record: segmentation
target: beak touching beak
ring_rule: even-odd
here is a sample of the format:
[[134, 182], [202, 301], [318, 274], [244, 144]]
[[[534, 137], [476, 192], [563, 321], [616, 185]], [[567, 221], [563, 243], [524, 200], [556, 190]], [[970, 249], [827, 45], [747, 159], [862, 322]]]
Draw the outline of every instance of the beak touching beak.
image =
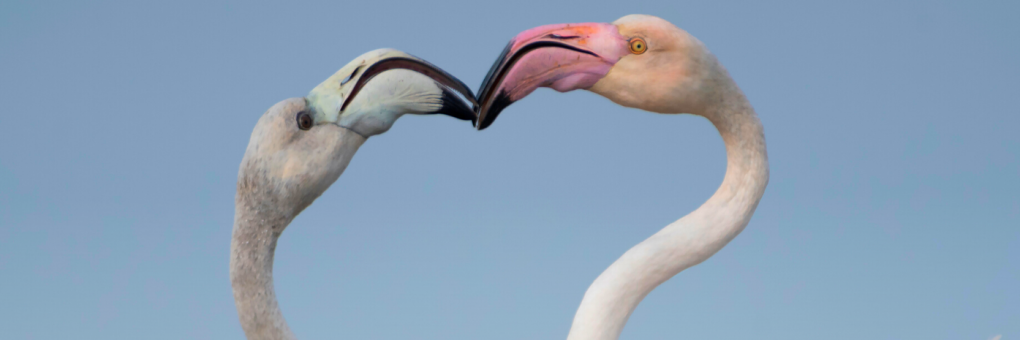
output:
[[370, 80], [387, 70], [402, 69], [414, 71], [430, 78], [442, 85], [442, 107], [434, 113], [441, 113], [460, 119], [476, 122], [476, 110], [478, 106], [475, 96], [468, 86], [454, 76], [424, 60], [398, 50], [388, 49], [379, 49], [364, 54], [342, 68], [310, 92], [307, 97], [324, 120], [336, 122], [339, 114], [343, 112]]
[[479, 104], [477, 128], [481, 130], [489, 126], [503, 109], [526, 96], [539, 87], [550, 87], [561, 93], [577, 89], [588, 89], [605, 76], [620, 58], [629, 53], [628, 38], [620, 35], [615, 25], [604, 23], [581, 23], [577, 24], [558, 24], [542, 26], [526, 30], [512, 39], [487, 74], [480, 89], [477, 105]]

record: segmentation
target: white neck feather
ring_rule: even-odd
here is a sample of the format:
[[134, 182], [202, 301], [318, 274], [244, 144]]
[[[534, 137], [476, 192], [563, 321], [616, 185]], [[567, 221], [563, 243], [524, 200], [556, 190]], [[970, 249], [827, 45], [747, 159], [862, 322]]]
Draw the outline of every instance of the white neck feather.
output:
[[722, 67], [718, 65], [718, 70], [710, 83], [716, 84], [705, 101], [704, 109], [694, 113], [707, 117], [720, 132], [727, 151], [727, 169], [723, 182], [712, 197], [696, 210], [671, 224], [626, 252], [597, 278], [586, 292], [573, 321], [568, 340], [614, 340], [618, 338], [630, 315], [644, 297], [659, 285], [685, 269], [701, 263], [716, 253], [745, 228], [756, 208], [768, 182], [769, 172], [763, 127], [746, 98]]
[[[323, 129], [341, 129], [327, 126], [306, 133], [321, 133], [329, 138], [320, 138], [303, 146], [304, 153], [292, 150], [292, 158], [277, 158], [281, 154], [273, 148], [257, 144], [262, 140], [255, 135], [242, 162], [235, 200], [235, 218], [231, 242], [230, 275], [235, 301], [241, 325], [249, 340], [268, 340], [295, 339], [294, 335], [285, 321], [275, 295], [273, 281], [273, 262], [278, 239], [284, 230], [297, 215], [339, 178], [365, 139], [356, 133], [342, 133], [338, 135]], [[268, 150], [274, 157], [260, 157], [259, 150]]]
[[279, 236], [291, 219], [274, 213], [274, 207], [262, 206], [238, 196], [235, 214], [235, 221], [231, 246], [230, 274], [236, 305], [241, 325], [249, 340], [296, 339], [283, 317], [275, 296], [272, 273], [275, 250]]

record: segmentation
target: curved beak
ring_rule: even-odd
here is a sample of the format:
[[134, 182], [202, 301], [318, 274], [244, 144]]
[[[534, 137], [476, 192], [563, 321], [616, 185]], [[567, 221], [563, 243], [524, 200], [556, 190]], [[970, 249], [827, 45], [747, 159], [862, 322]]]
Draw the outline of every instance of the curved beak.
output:
[[479, 91], [478, 103], [479, 107], [477, 128], [481, 130], [489, 126], [503, 109], [526, 96], [539, 87], [549, 87], [561, 92], [589, 88], [606, 75], [619, 59], [628, 53], [628, 39], [619, 34], [616, 26], [608, 23], [580, 23], [547, 25], [526, 30], [512, 39], [487, 74]]
[[443, 106], [436, 113], [446, 114], [459, 119], [476, 121], [476, 109], [478, 105], [475, 96], [466, 84], [447, 72], [424, 60], [404, 52], [392, 49], [379, 49], [364, 54], [349, 63], [312, 90], [306, 98], [315, 109], [320, 117], [329, 121], [336, 121], [340, 114], [372, 78], [386, 71], [396, 69], [405, 69], [417, 72], [431, 78], [443, 86]]

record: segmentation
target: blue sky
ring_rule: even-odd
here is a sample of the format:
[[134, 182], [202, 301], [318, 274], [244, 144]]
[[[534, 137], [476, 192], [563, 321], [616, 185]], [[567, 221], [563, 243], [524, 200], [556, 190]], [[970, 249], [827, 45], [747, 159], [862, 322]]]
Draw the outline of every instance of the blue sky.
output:
[[[241, 339], [227, 272], [236, 173], [253, 125], [266, 108], [285, 98], [301, 96], [354, 57], [377, 47], [397, 48], [427, 59], [476, 87], [509, 38], [527, 28], [550, 23], [609, 21], [633, 12], [661, 16], [698, 37], [718, 56], [750, 99], [765, 125], [771, 168], [770, 186], [748, 228], [713, 258], [661, 285], [638, 307], [622, 334], [623, 339], [751, 338], [914, 339], [1010, 339], [1020, 334], [1020, 103], [1020, 26], [1017, 2], [859, 2], [847, 3], [723, 1], [454, 2], [176, 3], [6, 1], [0, 4], [0, 104], [0, 337], [14, 339]], [[564, 339], [584, 290], [599, 273], [628, 248], [692, 210], [711, 195], [722, 179], [726, 157], [719, 135], [705, 119], [693, 116], [663, 116], [620, 107], [588, 91], [560, 94], [543, 88], [502, 112], [499, 121], [483, 133], [449, 117], [407, 117], [363, 146], [341, 179], [287, 229], [278, 246], [275, 269], [277, 295], [290, 325], [300, 338], [423, 339]]]

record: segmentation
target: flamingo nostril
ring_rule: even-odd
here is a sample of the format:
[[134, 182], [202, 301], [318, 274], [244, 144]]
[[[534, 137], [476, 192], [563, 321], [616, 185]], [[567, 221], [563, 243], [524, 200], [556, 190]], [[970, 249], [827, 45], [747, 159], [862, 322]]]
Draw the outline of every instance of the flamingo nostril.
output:
[[551, 38], [563, 40], [570, 39], [579, 38], [579, 36], [575, 35], [562, 35], [554, 33], [552, 33], [546, 36], [549, 38]]

